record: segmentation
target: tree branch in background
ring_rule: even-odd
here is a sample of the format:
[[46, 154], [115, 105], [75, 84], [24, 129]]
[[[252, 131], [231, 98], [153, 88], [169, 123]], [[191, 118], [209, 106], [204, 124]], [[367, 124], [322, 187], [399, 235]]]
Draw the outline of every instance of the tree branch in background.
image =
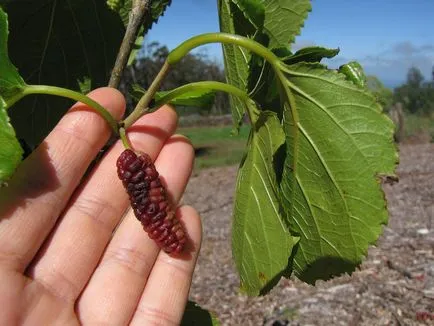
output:
[[124, 69], [127, 64], [129, 56], [136, 39], [138, 31], [139, 30], [146, 12], [149, 8], [149, 0], [135, 0], [131, 11], [129, 15], [129, 19], [125, 34], [113, 69], [109, 83], [109, 87], [118, 88]]

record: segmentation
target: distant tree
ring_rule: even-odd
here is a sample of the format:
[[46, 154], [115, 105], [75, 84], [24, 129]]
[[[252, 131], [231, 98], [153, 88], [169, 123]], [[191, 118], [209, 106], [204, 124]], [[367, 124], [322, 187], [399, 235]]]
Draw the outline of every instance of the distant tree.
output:
[[427, 114], [434, 112], [434, 74], [433, 77], [433, 81], [428, 82], [424, 82], [424, 76], [418, 68], [412, 66], [407, 73], [407, 80], [405, 84], [395, 89], [394, 94], [394, 102], [399, 102], [403, 104], [405, 110], [410, 113]]
[[411, 67], [408, 72], [407, 75], [407, 84], [412, 87], [415, 88], [420, 88], [422, 87], [422, 83], [424, 79], [423, 75], [419, 69], [415, 67]]

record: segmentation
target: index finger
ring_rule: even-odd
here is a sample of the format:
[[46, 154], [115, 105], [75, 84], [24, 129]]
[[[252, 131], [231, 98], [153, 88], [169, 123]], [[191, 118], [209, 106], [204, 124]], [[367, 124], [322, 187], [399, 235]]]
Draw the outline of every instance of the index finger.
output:
[[[9, 183], [7, 188], [0, 189], [0, 263], [21, 272], [25, 269], [53, 227], [61, 212], [68, 202], [69, 198], [79, 183], [86, 170], [101, 148], [108, 140], [110, 133], [110, 129], [105, 120], [85, 104], [77, 103], [60, 121], [44, 141], [21, 165]], [[106, 108], [117, 120], [121, 117], [125, 109], [125, 101], [122, 93], [110, 88], [102, 88], [92, 92], [89, 96]]]

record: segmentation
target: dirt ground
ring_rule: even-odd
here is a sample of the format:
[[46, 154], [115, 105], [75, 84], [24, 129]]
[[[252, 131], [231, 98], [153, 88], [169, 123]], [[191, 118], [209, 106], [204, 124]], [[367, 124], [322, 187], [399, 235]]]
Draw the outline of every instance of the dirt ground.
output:
[[402, 145], [400, 149], [399, 184], [384, 185], [390, 213], [390, 221], [376, 247], [371, 248], [367, 258], [359, 270], [351, 276], [345, 275], [326, 282], [318, 282], [315, 288], [294, 279], [283, 279], [267, 296], [251, 298], [238, 294], [239, 280], [232, 261], [230, 243], [230, 224], [234, 187], [237, 167], [228, 167], [203, 170], [192, 178], [183, 201], [194, 206], [200, 211], [204, 226], [204, 238], [198, 264], [194, 276], [190, 299], [195, 301], [203, 307], [216, 313], [223, 325], [370, 325], [434, 325], [434, 144], [419, 145]]

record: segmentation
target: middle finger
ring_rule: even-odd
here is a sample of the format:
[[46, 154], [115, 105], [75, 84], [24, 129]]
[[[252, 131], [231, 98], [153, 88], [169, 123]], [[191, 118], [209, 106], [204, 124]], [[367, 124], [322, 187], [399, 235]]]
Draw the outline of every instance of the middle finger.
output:
[[[145, 234], [139, 222], [130, 210], [119, 227], [102, 258], [100, 263], [79, 301], [77, 308], [81, 321], [87, 324], [113, 324], [120, 325], [127, 324], [133, 313], [142, 294], [148, 276], [158, 255], [159, 250], [156, 244]], [[168, 142], [162, 150], [155, 164], [158, 171], [164, 178], [168, 192], [172, 195], [171, 202], [174, 208], [184, 190], [191, 172], [194, 155], [191, 145], [182, 138], [174, 135]], [[176, 160], [176, 169], [172, 168]]]

